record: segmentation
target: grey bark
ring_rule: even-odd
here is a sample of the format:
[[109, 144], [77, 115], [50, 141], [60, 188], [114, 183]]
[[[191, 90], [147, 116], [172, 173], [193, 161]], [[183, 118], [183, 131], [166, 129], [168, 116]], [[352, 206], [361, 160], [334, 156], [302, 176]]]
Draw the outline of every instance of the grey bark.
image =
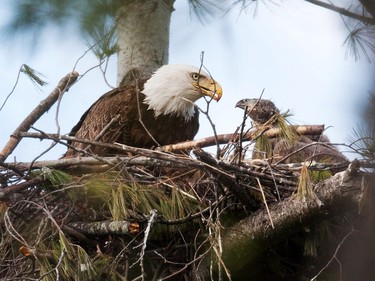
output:
[[122, 84], [127, 83], [135, 78], [146, 78], [154, 71], [162, 65], [168, 63], [169, 49], [169, 38], [170, 22], [174, 0], [138, 0], [136, 1], [125, 1], [123, 6], [119, 10], [117, 17], [117, 33], [119, 49], [118, 56], [118, 65], [117, 84]]

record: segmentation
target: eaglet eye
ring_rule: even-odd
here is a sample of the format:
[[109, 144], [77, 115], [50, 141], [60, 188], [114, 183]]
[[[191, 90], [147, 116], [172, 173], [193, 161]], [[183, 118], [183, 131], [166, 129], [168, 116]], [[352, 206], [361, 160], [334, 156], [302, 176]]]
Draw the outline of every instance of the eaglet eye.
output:
[[199, 74], [194, 72], [194, 73], [191, 74], [192, 79], [196, 81], [198, 81], [200, 77], [200, 75]]

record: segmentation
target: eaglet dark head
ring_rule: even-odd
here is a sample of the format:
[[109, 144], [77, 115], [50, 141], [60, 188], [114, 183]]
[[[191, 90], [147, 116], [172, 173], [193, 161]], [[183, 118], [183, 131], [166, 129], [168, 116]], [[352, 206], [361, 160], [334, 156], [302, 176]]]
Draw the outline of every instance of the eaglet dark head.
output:
[[272, 101], [263, 99], [253, 98], [255, 99], [243, 99], [237, 102], [236, 107], [246, 110], [248, 116], [255, 122], [259, 124], [265, 124], [268, 120], [274, 116], [274, 115], [279, 113], [279, 110]]

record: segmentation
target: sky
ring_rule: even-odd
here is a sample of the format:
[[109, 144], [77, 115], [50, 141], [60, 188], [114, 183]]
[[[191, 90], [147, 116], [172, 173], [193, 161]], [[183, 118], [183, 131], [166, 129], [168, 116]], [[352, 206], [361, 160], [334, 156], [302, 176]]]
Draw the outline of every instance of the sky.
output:
[[[169, 63], [181, 63], [199, 66], [201, 55], [204, 51], [204, 63], [215, 79], [222, 85], [224, 92], [221, 101], [210, 105], [210, 115], [218, 133], [233, 133], [242, 120], [243, 112], [234, 106], [241, 98], [258, 98], [264, 89], [263, 98], [270, 99], [283, 111], [290, 109], [294, 115], [289, 119], [295, 124], [324, 124], [327, 129], [326, 133], [333, 143], [348, 143], [353, 131], [361, 123], [360, 112], [373, 85], [375, 71], [374, 64], [363, 58], [357, 61], [346, 53], [344, 42], [348, 34], [342, 19], [338, 14], [299, 0], [284, 1], [279, 4], [259, 4], [255, 14], [252, 8], [241, 12], [235, 9], [223, 16], [219, 16], [204, 24], [189, 16], [186, 1], [177, 0], [171, 22], [170, 53]], [[0, 150], [4, 147], [10, 135], [39, 102], [49, 95], [60, 79], [75, 67], [78, 72], [87, 74], [65, 94], [57, 111], [56, 105], [36, 123], [35, 127], [47, 133], [56, 133], [59, 125], [61, 134], [68, 133], [88, 107], [109, 89], [100, 70], [96, 67], [99, 61], [89, 52], [83, 40], [72, 32], [64, 32], [58, 29], [48, 28], [43, 33], [42, 38], [35, 44], [28, 40], [19, 40], [0, 44], [0, 106], [14, 86], [20, 66], [25, 63], [44, 75], [48, 85], [40, 89], [36, 88], [25, 75], [21, 75], [16, 88], [0, 113]], [[42, 153], [51, 145], [51, 141], [23, 139], [7, 161], [30, 161]], [[116, 57], [111, 57], [105, 77], [113, 87], [116, 83]], [[196, 139], [213, 135], [213, 131], [205, 117], [200, 115], [201, 126]], [[65, 146], [57, 145], [39, 159], [58, 159], [65, 151]], [[3, 4], [0, 9], [0, 25], [5, 23], [11, 11]], [[339, 147], [351, 160], [355, 155], [348, 153], [346, 147]], [[204, 108], [205, 104], [202, 99], [198, 105]]]

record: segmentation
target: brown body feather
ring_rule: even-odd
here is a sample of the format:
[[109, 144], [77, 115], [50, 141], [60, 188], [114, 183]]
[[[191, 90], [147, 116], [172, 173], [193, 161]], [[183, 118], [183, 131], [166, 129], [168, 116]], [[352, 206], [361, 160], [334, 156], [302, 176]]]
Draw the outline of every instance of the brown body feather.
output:
[[[136, 147], [149, 148], [155, 147], [159, 145], [165, 145], [193, 139], [197, 132], [199, 127], [199, 111], [196, 109], [193, 117], [188, 122], [184, 118], [168, 114], [155, 117], [153, 110], [149, 110], [147, 105], [143, 104], [144, 95], [132, 85], [127, 85], [115, 89], [105, 94], [100, 98], [84, 113], [79, 122], [75, 125], [70, 133], [71, 136], [91, 140], [96, 140], [105, 143], [112, 143], [116, 142]], [[82, 150], [86, 149], [89, 152], [102, 156], [117, 153], [105, 147], [91, 146], [83, 143], [71, 142], [71, 146]], [[64, 157], [78, 156], [78, 152], [73, 149], [68, 149]], [[120, 118], [102, 133], [103, 129], [117, 116]], [[98, 140], [98, 134], [103, 134]], [[156, 142], [148, 135], [152, 135]], [[143, 82], [140, 87], [142, 90]], [[142, 119], [142, 123], [138, 120]]]

